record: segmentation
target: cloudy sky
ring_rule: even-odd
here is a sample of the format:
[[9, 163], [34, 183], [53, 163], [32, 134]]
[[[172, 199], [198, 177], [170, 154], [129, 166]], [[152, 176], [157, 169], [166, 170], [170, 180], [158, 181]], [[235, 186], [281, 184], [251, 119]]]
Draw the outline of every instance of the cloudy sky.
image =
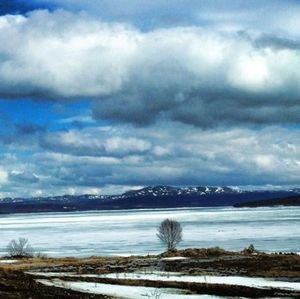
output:
[[205, 185], [226, 185], [247, 188], [287, 188], [300, 185], [300, 1], [282, 0], [172, 0], [1, 0], [0, 7], [0, 197], [92, 193], [109, 194], [148, 185], [164, 184], [180, 186]]

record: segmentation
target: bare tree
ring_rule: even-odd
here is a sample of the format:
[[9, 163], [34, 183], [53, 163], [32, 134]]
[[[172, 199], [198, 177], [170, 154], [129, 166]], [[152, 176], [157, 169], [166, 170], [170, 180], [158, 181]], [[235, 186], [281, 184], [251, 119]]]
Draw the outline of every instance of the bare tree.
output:
[[7, 244], [7, 249], [10, 256], [13, 257], [17, 258], [18, 256], [19, 258], [26, 257], [32, 257], [34, 253], [34, 251], [30, 244], [28, 243], [28, 239], [22, 238], [17, 239], [19, 240], [14, 240], [10, 241], [8, 245]]
[[178, 243], [182, 241], [182, 228], [180, 223], [174, 220], [170, 219], [164, 219], [166, 220], [162, 221], [158, 229], [157, 237], [164, 243], [167, 245], [168, 252], [169, 251], [175, 250]]

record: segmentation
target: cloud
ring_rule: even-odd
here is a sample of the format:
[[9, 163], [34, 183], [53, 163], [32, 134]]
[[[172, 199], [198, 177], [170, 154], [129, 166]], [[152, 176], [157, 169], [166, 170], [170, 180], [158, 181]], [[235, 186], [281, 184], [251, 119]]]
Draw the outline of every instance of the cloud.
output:
[[[134, 38], [124, 26], [116, 25], [110, 26], [91, 20], [87, 17], [74, 15], [64, 12], [59, 12], [52, 14], [45, 11], [33, 12], [30, 17], [13, 16], [4, 16], [0, 18], [3, 24], [0, 28], [0, 40], [6, 42], [6, 46], [0, 47], [2, 82], [0, 88], [2, 95], [7, 97], [12, 96], [59, 97], [101, 96], [109, 94], [119, 87], [127, 69], [127, 57], [132, 50], [130, 39]], [[119, 48], [123, 43], [129, 45], [120, 53]], [[15, 88], [11, 87], [12, 81]]]
[[[143, 153], [151, 149], [151, 142], [142, 139], [130, 136], [118, 136], [121, 134], [122, 130], [118, 133], [116, 133], [109, 131], [105, 128], [87, 128], [89, 129], [77, 130], [70, 130], [66, 132], [49, 133], [40, 138], [40, 144], [45, 148], [54, 152], [58, 152], [82, 156], [108, 156], [119, 157], [136, 154]], [[117, 136], [111, 136], [115, 134]]]
[[91, 124], [95, 123], [95, 121], [92, 117], [91, 115], [76, 115], [78, 116], [74, 116], [65, 118], [59, 120], [59, 123], [64, 124], [71, 124], [78, 125]]
[[133, 138], [135, 137], [125, 138], [117, 137], [113, 137], [108, 139], [105, 141], [105, 150], [109, 153], [131, 153], [131, 154], [144, 152], [150, 149], [151, 147], [151, 143], [147, 141], [141, 139]]
[[[26, 190], [43, 190], [48, 194], [67, 193], [66, 188], [75, 188], [78, 192], [87, 188], [99, 188], [104, 192], [111, 192], [113, 186], [119, 186], [115, 192], [134, 186], [139, 186], [160, 184], [179, 185], [263, 185], [267, 184], [280, 185], [297, 185], [299, 180], [300, 160], [300, 154], [299, 132], [277, 127], [270, 127], [262, 130], [238, 129], [218, 129], [204, 130], [186, 125], [165, 123], [145, 128], [136, 128], [129, 126], [105, 128], [105, 134], [101, 133], [101, 128], [86, 128], [81, 130], [73, 129], [58, 136], [57, 133], [47, 133], [47, 137], [51, 142], [51, 146], [45, 144], [30, 157], [26, 157], [26, 162], [20, 156], [13, 160], [6, 158], [7, 162], [2, 162], [6, 170], [10, 174], [7, 179], [6, 188], [20, 191], [26, 180], [34, 184], [34, 188], [26, 182]], [[98, 148], [95, 142], [99, 142], [102, 146], [112, 141], [114, 145], [108, 150], [104, 151], [102, 147]], [[67, 136], [76, 136], [74, 143], [62, 144], [61, 140], [66, 140]], [[77, 144], [78, 139], [83, 142]], [[82, 144], [87, 144], [84, 149]], [[139, 142], [130, 142], [134, 140]]]
[[100, 186], [105, 190], [105, 185], [147, 185], [152, 184], [189, 185], [215, 184], [228, 185], [261, 185], [270, 183], [277, 184], [297, 184], [300, 164], [299, 147], [299, 133], [276, 127], [257, 131], [247, 129], [217, 130], [200, 130], [181, 126], [174, 128], [160, 128], [160, 133], [156, 134], [156, 129], [128, 129], [127, 135], [143, 136], [153, 145], [163, 144], [168, 151], [165, 155], [158, 156], [155, 150], [133, 154], [129, 152], [127, 156], [119, 157], [91, 157], [66, 154], [61, 155], [57, 153], [49, 155], [39, 154], [38, 160], [42, 167], [47, 169], [51, 172], [55, 170], [59, 164], [64, 169], [63, 173], [55, 173], [55, 178], [60, 178], [64, 181], [76, 183], [75, 185], [83, 185]]
[[214, 126], [288, 124], [298, 124], [300, 120], [299, 108], [300, 80], [300, 61], [297, 41], [262, 34], [240, 33], [226, 33], [199, 27], [176, 27], [143, 32], [136, 28], [121, 23], [105, 23], [82, 14], [75, 14], [59, 11], [52, 13], [45, 11], [35, 11], [26, 16], [0, 16], [0, 53], [0, 93], [2, 97], [32, 97], [66, 101], [81, 98], [88, 98], [93, 101], [94, 117], [98, 119], [106, 119], [143, 125], [148, 124], [159, 119], [169, 119], [206, 128]]
[[8, 175], [6, 171], [2, 169], [0, 169], [0, 184], [5, 184], [7, 181]]
[[[244, 128], [218, 129], [203, 129], [178, 123], [164, 122], [148, 127], [135, 127], [126, 125], [106, 127], [94, 127], [79, 129], [70, 129], [65, 132], [44, 132], [44, 137], [49, 143], [42, 143], [29, 154], [22, 151], [0, 156], [1, 168], [1, 196], [23, 196], [36, 195], [39, 189], [43, 195], [74, 193], [84, 193], [88, 190], [99, 190], [103, 193], [117, 193], [136, 186], [163, 184], [184, 186], [189, 185], [236, 185], [243, 186], [250, 185], [261, 186], [271, 184], [279, 186], [295, 186], [299, 183], [300, 160], [299, 131], [277, 127], [270, 127], [259, 130], [248, 129]], [[41, 135], [35, 137], [40, 139]]]
[[[11, 196], [49, 195], [71, 193], [116, 193], [139, 186], [162, 184], [175, 185], [271, 185], [290, 186], [299, 185], [300, 157], [299, 129], [300, 119], [300, 38], [293, 26], [297, 23], [298, 5], [293, 1], [252, 1], [251, 5], [243, 1], [193, 1], [187, 6], [186, 1], [176, 0], [171, 9], [168, 1], [145, 1], [144, 7], [136, 0], [125, 0], [113, 11], [114, 1], [79, 1], [71, 8], [70, 1], [52, 0], [48, 3], [85, 12], [48, 11], [44, 10], [30, 12], [25, 15], [0, 15], [0, 92], [1, 104], [6, 107], [0, 115], [0, 197]], [[272, 2], [275, 13], [265, 14]], [[15, 103], [19, 104], [24, 115], [10, 110], [19, 108]], [[39, 106], [32, 105], [31, 97]]]
[[7, 116], [3, 116], [3, 121], [1, 124], [1, 115], [0, 117], [0, 146], [5, 147], [5, 153], [7, 149], [14, 150], [22, 150], [20, 149], [27, 150], [33, 150], [37, 144], [37, 137], [41, 135], [47, 131], [46, 127], [41, 125], [36, 124], [29, 122], [22, 122], [16, 123], [14, 120]]
[[34, 0], [31, 1], [37, 5], [51, 5], [55, 7], [60, 7], [72, 12], [85, 11], [91, 15], [99, 17], [106, 21], [112, 21], [127, 22], [133, 24], [145, 32], [156, 28], [178, 26], [203, 26], [211, 28], [220, 29], [224, 31], [241, 30], [263, 31], [288, 36], [299, 36], [299, 14], [300, 8], [299, 1], [295, 0], [250, 0], [252, 1], [236, 0], [227, 1], [221, 0], [189, 0], [188, 4], [183, 0], [173, 0], [171, 6], [168, 0], [159, 0], [155, 1], [147, 0], [143, 0], [143, 5], [141, 5], [139, 0], [75, 0]]
[[9, 180], [16, 183], [29, 184], [31, 184], [39, 182], [39, 178], [34, 174], [33, 173], [25, 172], [12, 171], [9, 175]]

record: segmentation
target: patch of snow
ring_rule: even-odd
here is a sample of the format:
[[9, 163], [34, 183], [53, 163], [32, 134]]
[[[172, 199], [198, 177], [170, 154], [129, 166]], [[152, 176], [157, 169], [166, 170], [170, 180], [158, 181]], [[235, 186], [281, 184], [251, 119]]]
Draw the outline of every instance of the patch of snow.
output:
[[184, 294], [182, 290], [178, 289], [157, 288], [149, 287], [134, 286], [116, 285], [99, 283], [83, 282], [77, 282], [65, 281], [58, 279], [50, 280], [40, 279], [36, 281], [48, 286], [53, 286], [83, 292], [95, 294], [100, 294], [109, 296], [113, 296], [117, 298], [139, 299], [144, 298], [150, 298], [146, 296], [149, 295], [151, 299], [151, 295], [156, 293], [161, 294], [160, 298], [163, 299], [189, 299], [187, 298], [196, 299], [203, 299], [222, 298], [217, 296], [205, 295], [200, 295]]
[[202, 283], [217, 284], [236, 285], [249, 287], [262, 288], [264, 289], [269, 288], [274, 288], [290, 290], [295, 290], [300, 291], [300, 282], [288, 282], [265, 278], [252, 277], [232, 276], [213, 276], [209, 275], [205, 276], [197, 276], [181, 275], [165, 272], [159, 272], [146, 274], [144, 273], [136, 273], [114, 273], [99, 275], [99, 277], [106, 278], [130, 279], [135, 280], [137, 279], [155, 281], [166, 281], [187, 282]]
[[79, 274], [67, 272], [63, 273], [63, 272], [58, 273], [54, 272], [28, 272], [26, 273], [39, 276], [52, 277], [61, 277], [65, 276], [74, 277], [78, 277], [103, 278], [124, 279], [139, 280], [162, 281], [190, 282], [199, 283], [222, 284], [231, 285], [235, 285], [251, 287], [262, 288], [274, 288], [290, 290], [295, 290], [300, 291], [300, 282], [293, 282], [281, 281], [268, 278], [245, 277], [237, 276], [213, 276], [209, 275], [205, 276], [196, 276], [184, 275], [178, 272], [172, 272], [154, 271], [150, 273], [141, 272], [129, 273], [121, 273], [99, 274]]
[[81, 275], [76, 274], [78, 273], [70, 272], [43, 272], [31, 271], [27, 271], [26, 274], [28, 274], [36, 276], [53, 277], [65, 277], [63, 276], [72, 277], [81, 277]]
[[178, 260], [185, 260], [190, 258], [179, 256], [175, 256], [177, 257], [169, 257], [161, 258], [161, 260], [169, 261]]
[[3, 264], [9, 264], [18, 262], [18, 260], [11, 260], [7, 259], [9, 260], [0, 260], [0, 263]]

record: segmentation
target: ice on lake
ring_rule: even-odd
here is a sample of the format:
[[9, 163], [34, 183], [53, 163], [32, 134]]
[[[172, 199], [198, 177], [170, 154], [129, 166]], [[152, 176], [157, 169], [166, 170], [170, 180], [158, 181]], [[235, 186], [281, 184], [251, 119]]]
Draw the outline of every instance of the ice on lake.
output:
[[249, 208], [237, 209], [228, 207], [220, 208], [200, 208], [133, 210], [111, 211], [98, 211], [63, 213], [13, 214], [0, 216], [0, 222], [1, 235], [0, 242], [0, 255], [6, 254], [6, 246], [11, 239], [22, 237], [28, 238], [33, 247], [37, 250], [52, 256], [77, 256], [106, 255], [131, 255], [160, 253], [165, 247], [159, 242], [156, 236], [156, 230], [160, 222], [168, 217], [181, 221], [183, 228], [183, 241], [180, 245], [181, 248], [194, 247], [210, 247], [219, 246], [229, 250], [240, 250], [252, 243], [257, 249], [269, 252], [275, 251], [290, 252], [299, 251], [300, 237], [300, 208], [294, 207], [259, 208], [253, 209]]

